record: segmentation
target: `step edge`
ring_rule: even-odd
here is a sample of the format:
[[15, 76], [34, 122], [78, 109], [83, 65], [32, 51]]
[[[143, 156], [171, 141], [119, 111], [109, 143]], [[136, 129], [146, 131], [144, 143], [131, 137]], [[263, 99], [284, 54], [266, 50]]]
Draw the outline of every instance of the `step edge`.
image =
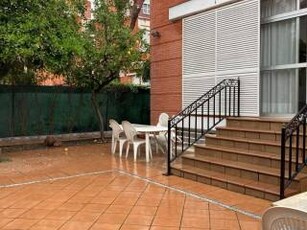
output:
[[[239, 166], [236, 167], [236, 165], [227, 165], [226, 163], [232, 162], [237, 162], [235, 161], [223, 159], [225, 161], [223, 162], [219, 162], [217, 161], [211, 162], [207, 162], [210, 160], [208, 159], [202, 159], [206, 157], [200, 157], [194, 156], [195, 157], [188, 156], [183, 155], [182, 158], [187, 158], [191, 160], [193, 160], [200, 161], [213, 164], [230, 168], [238, 169], [242, 169], [250, 172], [263, 174], [266, 175], [277, 177], [280, 177], [280, 169], [278, 168], [270, 168], [275, 170], [276, 172], [274, 173], [266, 171], [265, 168], [268, 168], [263, 166], [261, 170], [255, 169], [253, 171], [252, 167], [248, 167], [248, 166], [245, 167], [241, 165], [241, 167]], [[301, 171], [293, 180], [298, 182], [303, 176], [307, 176], [303, 173]], [[253, 166], [253, 164], [245, 163], [244, 164], [248, 165]], [[213, 157], [207, 157], [207, 158], [216, 159]], [[287, 170], [286, 173], [288, 172]], [[200, 167], [199, 169], [201, 169]]]

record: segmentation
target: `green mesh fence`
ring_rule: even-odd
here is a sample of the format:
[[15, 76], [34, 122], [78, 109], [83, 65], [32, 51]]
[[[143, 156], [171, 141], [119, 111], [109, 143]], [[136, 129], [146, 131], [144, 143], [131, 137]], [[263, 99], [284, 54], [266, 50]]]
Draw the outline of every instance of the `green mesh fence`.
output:
[[[0, 114], [0, 137], [23, 136], [54, 134], [77, 132], [84, 132], [99, 131], [99, 126], [90, 99], [91, 95], [89, 91], [80, 90], [67, 87], [53, 87], [31, 86], [22, 87], [0, 86], [0, 101], [1, 105]], [[109, 90], [98, 95], [98, 99], [101, 111], [104, 117], [105, 129], [109, 129], [107, 124], [110, 117], [118, 121], [127, 120], [134, 123], [149, 124], [150, 120], [149, 89], [138, 89], [136, 93], [126, 88], [125, 90], [115, 91], [117, 90]]]

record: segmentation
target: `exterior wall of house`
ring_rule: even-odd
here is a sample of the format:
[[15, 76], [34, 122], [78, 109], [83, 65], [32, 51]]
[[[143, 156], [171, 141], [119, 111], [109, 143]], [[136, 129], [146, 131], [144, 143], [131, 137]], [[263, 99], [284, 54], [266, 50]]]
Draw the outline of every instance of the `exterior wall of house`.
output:
[[155, 123], [160, 112], [166, 112], [172, 115], [191, 103], [203, 93], [223, 79], [239, 77], [241, 82], [240, 101], [241, 116], [275, 116], [290, 117], [297, 113], [307, 100], [307, 67], [306, 56], [307, 32], [307, 0], [268, 1], [264, 0], [195, 0], [185, 1], [173, 0], [173, 1], [152, 2], [152, 23], [151, 32], [152, 56], [151, 77], [152, 81], [151, 104], [151, 122]]
[[182, 104], [182, 27], [182, 21], [180, 20], [173, 22], [169, 21], [169, 8], [184, 2], [184, 0], [175, 0], [161, 1], [155, 0], [151, 2], [151, 35], [156, 30], [160, 36], [151, 36], [150, 43], [151, 41], [151, 123], [156, 124], [160, 113], [165, 112], [171, 115], [175, 114], [181, 110]]

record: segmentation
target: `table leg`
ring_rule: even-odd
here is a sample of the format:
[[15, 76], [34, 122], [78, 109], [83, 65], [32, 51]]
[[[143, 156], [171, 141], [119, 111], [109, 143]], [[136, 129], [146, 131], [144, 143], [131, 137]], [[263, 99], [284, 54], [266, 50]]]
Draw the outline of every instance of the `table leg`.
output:
[[146, 145], [145, 143], [146, 147], [146, 162], [149, 162], [149, 151], [150, 145], [149, 147], [150, 143], [149, 133], [146, 133], [145, 137], [146, 139]]

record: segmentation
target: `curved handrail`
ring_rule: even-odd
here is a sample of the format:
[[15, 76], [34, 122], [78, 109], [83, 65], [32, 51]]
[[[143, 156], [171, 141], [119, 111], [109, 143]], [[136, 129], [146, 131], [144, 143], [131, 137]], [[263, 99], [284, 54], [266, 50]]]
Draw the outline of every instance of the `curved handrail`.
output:
[[[237, 79], [225, 79], [223, 80], [215, 86], [201, 96], [195, 100], [193, 102], [180, 112], [178, 113], [170, 119], [171, 125], [173, 125], [176, 123], [180, 122], [180, 117], [185, 117], [197, 108], [198, 108], [207, 101], [215, 95], [220, 91], [226, 87], [236, 87], [240, 88], [240, 85], [239, 87], [240, 82], [239, 78]], [[238, 105], [239, 107], [239, 102]], [[178, 120], [179, 118], [179, 122]]]
[[197, 141], [204, 135], [209, 132], [218, 124], [227, 117], [232, 116], [240, 116], [240, 81], [238, 77], [237, 79], [225, 79], [212, 88], [194, 101], [188, 106], [171, 118], [168, 122], [168, 143], [167, 166], [167, 170], [166, 174], [170, 175], [170, 163], [176, 159], [180, 155]]
[[[307, 165], [306, 150], [306, 129], [307, 107], [307, 103], [281, 130], [281, 156], [280, 179], [280, 197], [281, 199], [285, 197], [285, 190], [291, 183], [300, 171]], [[286, 152], [288, 152], [288, 168], [286, 169]], [[293, 137], [295, 137], [297, 142], [293, 145]], [[294, 153], [295, 162], [293, 162], [293, 151]], [[293, 163], [295, 167], [293, 171], [292, 167]], [[302, 138], [300, 133], [302, 127]], [[286, 170], [288, 173], [286, 176]], [[301, 139], [303, 140], [301, 144]], [[286, 142], [289, 141], [289, 143]]]

